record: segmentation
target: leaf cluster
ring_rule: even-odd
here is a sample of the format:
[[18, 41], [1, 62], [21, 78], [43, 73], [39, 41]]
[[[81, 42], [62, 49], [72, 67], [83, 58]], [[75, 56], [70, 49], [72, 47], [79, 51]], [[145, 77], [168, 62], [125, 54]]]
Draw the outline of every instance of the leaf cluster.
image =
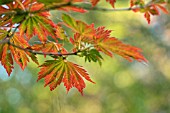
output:
[[[102, 55], [105, 54], [111, 57], [116, 54], [122, 57], [131, 62], [131, 61], [136, 60], [140, 62], [148, 62], [145, 58], [141, 53], [141, 49], [138, 48], [129, 44], [126, 44], [114, 37], [110, 35], [111, 30], [106, 30], [104, 26], [96, 28], [94, 24], [88, 24], [80, 20], [78, 20], [68, 14], [64, 13], [62, 15], [61, 22], [55, 23], [50, 19], [50, 10], [61, 10], [67, 12], [72, 11], [82, 13], [88, 12], [88, 8], [82, 7], [78, 7], [76, 3], [87, 3], [82, 0], [8, 0], [4, 1], [0, 1], [0, 61], [6, 70], [9, 77], [14, 67], [14, 61], [24, 70], [30, 60], [34, 61], [40, 69], [38, 80], [38, 81], [43, 78], [45, 82], [45, 86], [49, 86], [52, 91], [59, 85], [63, 82], [68, 92], [72, 87], [77, 88], [80, 93], [83, 94], [83, 90], [86, 86], [84, 80], [94, 83], [87, 72], [83, 67], [68, 60], [67, 58], [71, 55], [85, 58], [85, 62], [98, 62], [101, 66], [103, 59]], [[163, 12], [168, 13], [168, 11], [161, 5], [166, 2], [163, 0], [159, 0], [157, 1], [153, 0], [147, 4], [142, 0], [130, 0], [130, 8], [127, 9], [132, 11], [144, 13], [145, 17], [150, 24], [150, 15], [158, 15], [159, 13], [158, 8], [162, 10]], [[46, 61], [40, 65], [38, 60], [37, 55], [51, 56], [52, 59]], [[60, 43], [59, 41], [71, 43], [73, 47], [71, 51], [66, 49], [64, 43]], [[90, 0], [91, 5], [90, 7], [91, 9], [95, 8], [97, 4], [100, 0]], [[115, 7], [116, 0], [106, 0], [114, 9]], [[72, 31], [74, 35], [73, 37], [69, 36], [68, 35], [65, 29], [66, 27]], [[38, 43], [31, 43], [30, 39], [40, 42]], [[54, 41], [50, 41], [49, 37], [52, 37]], [[34, 39], [37, 35], [38, 40]]]

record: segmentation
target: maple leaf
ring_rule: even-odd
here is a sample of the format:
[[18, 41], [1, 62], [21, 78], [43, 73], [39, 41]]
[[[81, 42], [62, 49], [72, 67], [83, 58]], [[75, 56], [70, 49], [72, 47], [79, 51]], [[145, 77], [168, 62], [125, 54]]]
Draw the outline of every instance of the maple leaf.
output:
[[80, 66], [71, 62], [70, 62], [66, 60], [61, 57], [55, 60], [48, 60], [43, 64], [39, 67], [41, 67], [39, 74], [38, 79], [39, 80], [43, 78], [45, 79], [45, 86], [49, 85], [50, 89], [50, 90], [54, 90], [57, 86], [61, 84], [63, 81], [65, 88], [66, 86], [67, 92], [73, 87], [77, 88], [79, 92], [83, 95], [83, 90], [85, 87], [86, 86], [84, 81], [83, 78], [93, 83], [94, 83], [90, 78], [87, 72]]
[[96, 29], [96, 34], [94, 42], [95, 47], [97, 50], [102, 52], [111, 57], [113, 53], [117, 54], [123, 57], [129, 61], [132, 61], [132, 58], [138, 61], [147, 61], [140, 52], [141, 52], [141, 49], [138, 48], [127, 44], [125, 44], [120, 41], [114, 37], [110, 37], [110, 32], [112, 31], [108, 30], [103, 30], [106, 28], [102, 27], [98, 27], [100, 28]]

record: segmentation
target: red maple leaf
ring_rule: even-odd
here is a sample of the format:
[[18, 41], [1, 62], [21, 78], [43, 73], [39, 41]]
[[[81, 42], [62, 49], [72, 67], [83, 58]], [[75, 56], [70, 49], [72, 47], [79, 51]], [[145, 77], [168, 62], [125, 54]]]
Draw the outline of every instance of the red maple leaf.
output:
[[87, 72], [80, 66], [71, 62], [70, 62], [66, 60], [61, 57], [55, 60], [49, 60], [45, 62], [45, 63], [40, 66], [41, 68], [39, 73], [38, 80], [39, 80], [43, 78], [45, 79], [45, 86], [49, 85], [50, 86], [50, 90], [54, 90], [57, 86], [61, 84], [61, 82], [63, 82], [65, 87], [66, 87], [67, 91], [68, 91], [73, 87], [77, 88], [79, 92], [83, 95], [83, 90], [85, 87], [86, 86], [84, 81], [83, 78], [93, 83], [94, 83], [90, 78]]

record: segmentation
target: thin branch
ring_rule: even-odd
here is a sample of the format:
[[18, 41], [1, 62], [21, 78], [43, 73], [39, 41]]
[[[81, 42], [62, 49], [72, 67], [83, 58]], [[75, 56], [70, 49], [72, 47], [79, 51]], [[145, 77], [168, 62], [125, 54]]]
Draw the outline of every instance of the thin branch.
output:
[[79, 7], [87, 10], [96, 11], [110, 12], [115, 11], [130, 11], [139, 7], [135, 7], [131, 8], [132, 7], [124, 8], [120, 8], [112, 9], [114, 8], [111, 9], [107, 8], [95, 7], [91, 8], [93, 7], [89, 7], [81, 6], [81, 7], [77, 5], [71, 5], [74, 6]]
[[29, 52], [34, 54], [45, 55], [49, 55], [62, 56], [67, 55], [65, 56], [70, 55], [77, 55], [78, 52], [81, 52], [79, 51], [68, 53], [62, 53], [56, 52], [58, 53], [54, 52], [43, 52], [32, 50], [33, 49], [24, 48], [20, 46], [18, 46], [14, 44], [9, 41], [8, 44], [12, 46], [21, 50]]
[[90, 46], [81, 50], [79, 50], [75, 52], [66, 53], [52, 52], [44, 52], [32, 50], [33, 49], [24, 48], [20, 46], [15, 45], [15, 44], [10, 42], [9, 40], [8, 43], [8, 44], [12, 46], [21, 50], [29, 52], [35, 54], [43, 55], [47, 55], [54, 56], [52, 55], [59, 56], [64, 56], [73, 55], [77, 55], [77, 54], [90, 48], [94, 46]]

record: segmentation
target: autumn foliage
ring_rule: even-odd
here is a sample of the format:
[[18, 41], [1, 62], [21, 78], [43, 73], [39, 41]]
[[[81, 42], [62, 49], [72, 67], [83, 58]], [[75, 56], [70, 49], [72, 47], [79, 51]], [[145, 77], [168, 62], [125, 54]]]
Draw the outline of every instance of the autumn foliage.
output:
[[[141, 54], [142, 50], [141, 49], [128, 44], [126, 44], [111, 35], [112, 30], [108, 30], [103, 26], [96, 28], [94, 24], [88, 24], [71, 16], [67, 12], [73, 11], [80, 13], [85, 13], [91, 10], [96, 10], [95, 8], [100, 0], [89, 0], [89, 3], [82, 0], [6, 0], [0, 2], [0, 61], [6, 70], [9, 77], [14, 67], [14, 61], [24, 70], [30, 60], [34, 61], [38, 66], [40, 70], [37, 81], [44, 78], [45, 84], [44, 86], [49, 86], [52, 91], [59, 85], [63, 82], [68, 92], [72, 87], [77, 88], [80, 93], [83, 94], [83, 90], [86, 86], [84, 80], [94, 83], [90, 78], [90, 76], [85, 69], [81, 66], [66, 59], [71, 55], [78, 56], [81, 58], [84, 58], [86, 62], [98, 62], [101, 66], [103, 59], [102, 55], [105, 54], [111, 57], [115, 54], [119, 55], [129, 61], [136, 60], [140, 62], [147, 62], [146, 58]], [[160, 10], [167, 14], [168, 12], [164, 6], [166, 4], [165, 0], [152, 0], [146, 3], [146, 0], [129, 0], [129, 8], [126, 9], [131, 11], [143, 13], [148, 23], [151, 21], [150, 16], [153, 15], [159, 15]], [[61, 21], [55, 24], [49, 17], [50, 15], [49, 10], [61, 10], [66, 13], [62, 13]], [[38, 60], [37, 55], [51, 56], [52, 60], [46, 60], [43, 64], [39, 64]], [[105, 0], [113, 7], [113, 11], [116, 10], [115, 3], [120, 0]], [[60, 42], [69, 42], [72, 46], [72, 51], [67, 50], [64, 44]], [[38, 43], [30, 43], [30, 39], [34, 39], [36, 35], [39, 38]], [[73, 32], [73, 36], [69, 36], [66, 32], [66, 28], [71, 30]], [[79, 3], [87, 4], [91, 3], [88, 8], [81, 5], [79, 7]], [[54, 40], [49, 40], [52, 38]]]

